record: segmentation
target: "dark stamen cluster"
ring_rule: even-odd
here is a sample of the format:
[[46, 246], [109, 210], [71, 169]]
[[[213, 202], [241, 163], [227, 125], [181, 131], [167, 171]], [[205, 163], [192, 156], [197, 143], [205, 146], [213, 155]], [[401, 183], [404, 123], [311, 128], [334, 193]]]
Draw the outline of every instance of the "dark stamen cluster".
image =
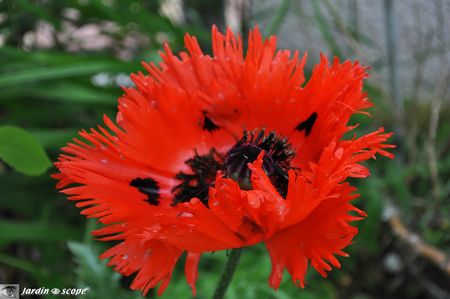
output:
[[287, 171], [289, 170], [291, 161], [294, 156], [294, 152], [291, 145], [288, 142], [287, 138], [280, 138], [274, 131], [270, 132], [266, 135], [264, 130], [258, 131], [244, 132], [244, 135], [228, 153], [226, 157], [225, 168], [226, 174], [239, 182], [242, 188], [247, 189], [251, 189], [250, 178], [251, 174], [247, 164], [256, 160], [261, 151], [265, 152], [263, 159], [263, 169], [270, 178], [273, 184], [283, 197], [286, 194], [288, 179]]
[[173, 203], [174, 205], [180, 202], [187, 202], [194, 197], [196, 197], [206, 204], [208, 199], [209, 188], [215, 180], [217, 171], [222, 170], [223, 158], [213, 147], [207, 155], [199, 155], [195, 153], [194, 157], [189, 159], [185, 162], [191, 169], [192, 173], [187, 173], [181, 172], [176, 175], [176, 178], [182, 182], [173, 189], [174, 195]]
[[188, 159], [185, 163], [191, 168], [191, 172], [187, 173], [183, 172], [177, 173], [176, 178], [182, 182], [173, 189], [174, 195], [173, 204], [184, 202], [188, 202], [191, 198], [196, 197], [206, 204], [208, 200], [209, 187], [214, 186], [217, 171], [222, 170], [226, 177], [230, 177], [237, 181], [242, 189], [252, 189], [250, 178], [251, 172], [247, 165], [255, 161], [260, 153], [264, 150], [265, 154], [263, 160], [263, 169], [270, 178], [272, 183], [277, 189], [282, 196], [286, 196], [288, 184], [288, 177], [287, 172], [290, 168], [290, 163], [295, 154], [292, 147], [288, 142], [287, 138], [281, 138], [274, 132], [270, 132], [266, 135], [264, 130], [255, 131], [250, 132], [244, 131], [244, 135], [226, 154], [222, 155], [213, 148], [208, 154], [204, 155], [195, 154], [193, 158]]

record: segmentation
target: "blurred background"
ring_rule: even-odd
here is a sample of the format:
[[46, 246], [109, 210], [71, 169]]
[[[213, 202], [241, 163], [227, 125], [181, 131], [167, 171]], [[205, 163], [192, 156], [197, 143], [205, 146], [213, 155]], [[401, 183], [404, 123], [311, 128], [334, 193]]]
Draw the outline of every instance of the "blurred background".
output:
[[[141, 294], [127, 289], [131, 280], [114, 273], [96, 258], [108, 245], [93, 241], [89, 233], [96, 223], [87, 221], [72, 204], [56, 191], [49, 175], [55, 171], [50, 162], [56, 159], [60, 147], [72, 139], [80, 128], [88, 129], [101, 122], [103, 112], [114, 118], [120, 87], [132, 85], [128, 77], [131, 72], [143, 71], [140, 61], [159, 61], [158, 51], [167, 40], [175, 52], [182, 49], [183, 33], [189, 32], [197, 36], [206, 52], [210, 52], [210, 27], [215, 23], [223, 30], [227, 25], [244, 35], [257, 23], [265, 35], [278, 34], [280, 47], [310, 52], [306, 73], [318, 62], [320, 52], [345, 59], [357, 59], [372, 68], [365, 88], [375, 105], [370, 111], [374, 117], [356, 117], [352, 121], [362, 123], [358, 130], [364, 133], [382, 126], [395, 133], [396, 160], [381, 159], [370, 166], [373, 175], [362, 182], [357, 181], [361, 195], [356, 204], [368, 212], [370, 217], [358, 224], [360, 232], [349, 250], [352, 258], [342, 259], [342, 269], [332, 271], [328, 280], [309, 270], [307, 279], [309, 283], [304, 290], [295, 288], [286, 274], [278, 293], [268, 287], [267, 280], [271, 264], [263, 246], [246, 249], [226, 298], [302, 298], [306, 299], [341, 298], [367, 299], [376, 298], [450, 298], [450, 92], [450, 0], [261, 0], [160, 0], [0, 0], [0, 283], [20, 283], [22, 287], [91, 287], [85, 298], [142, 298]], [[200, 266], [197, 298], [210, 298], [219, 277], [226, 253], [204, 254]], [[161, 298], [191, 298], [190, 290], [184, 280], [183, 264], [179, 262], [169, 287]], [[157, 295], [150, 292], [146, 297], [153, 298]]]

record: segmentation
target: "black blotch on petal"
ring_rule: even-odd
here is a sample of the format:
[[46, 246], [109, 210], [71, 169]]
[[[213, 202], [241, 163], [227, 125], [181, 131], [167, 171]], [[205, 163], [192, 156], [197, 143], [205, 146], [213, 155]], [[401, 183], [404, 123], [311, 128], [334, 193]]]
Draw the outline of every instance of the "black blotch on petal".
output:
[[297, 125], [295, 129], [299, 131], [305, 131], [305, 135], [308, 136], [309, 136], [314, 125], [316, 120], [317, 120], [318, 114], [315, 112], [313, 112], [306, 120]]
[[214, 123], [208, 116], [205, 111], [204, 113], [203, 111], [204, 120], [202, 129], [207, 131], [212, 132], [220, 128], [219, 127], [219, 126]]
[[154, 179], [150, 178], [135, 178], [137, 179], [133, 179], [130, 183], [130, 186], [135, 187], [142, 193], [148, 196], [146, 201], [150, 204], [157, 206], [159, 203], [159, 192], [160, 188], [158, 184]]

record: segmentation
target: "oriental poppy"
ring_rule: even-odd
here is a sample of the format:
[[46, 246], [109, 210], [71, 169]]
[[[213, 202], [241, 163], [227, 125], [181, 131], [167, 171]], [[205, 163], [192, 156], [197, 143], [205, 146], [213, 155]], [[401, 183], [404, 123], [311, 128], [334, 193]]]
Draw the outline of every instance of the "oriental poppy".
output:
[[68, 144], [56, 163], [59, 173], [54, 175], [59, 181], [57, 186], [90, 218], [96, 218], [105, 226], [93, 233], [104, 241], [115, 240], [119, 243], [101, 255], [122, 275], [137, 274], [130, 288], [146, 292], [160, 283], [159, 294], [167, 287], [177, 260], [186, 251], [186, 278], [194, 293], [200, 254], [207, 252], [249, 246], [261, 242], [265, 243], [272, 261], [269, 283], [275, 290], [279, 287], [284, 269], [288, 271], [296, 285], [304, 287], [304, 278], [309, 263], [323, 276], [333, 267], [341, 267], [336, 256], [347, 256], [343, 250], [357, 233], [357, 229], [348, 223], [363, 218], [366, 214], [351, 204], [357, 190], [346, 181], [348, 177], [363, 178], [369, 175], [368, 169], [359, 163], [379, 154], [392, 157], [385, 149], [392, 148], [386, 141], [392, 134], [383, 133], [383, 128], [361, 137], [343, 139], [344, 134], [356, 127], [347, 125], [351, 115], [372, 106], [362, 89], [367, 70], [357, 62], [328, 60], [323, 54], [306, 85], [303, 70], [307, 56], [287, 50], [276, 50], [276, 36], [263, 39], [257, 27], [248, 34], [248, 49], [244, 55], [242, 39], [228, 30], [224, 36], [213, 26], [212, 33], [213, 56], [202, 53], [195, 37], [186, 34], [185, 39], [186, 51], [175, 56], [166, 44], [160, 65], [142, 63], [149, 74], [131, 74], [135, 87], [123, 88], [125, 93], [119, 100], [116, 122], [104, 116], [104, 126], [78, 133], [82, 138]]

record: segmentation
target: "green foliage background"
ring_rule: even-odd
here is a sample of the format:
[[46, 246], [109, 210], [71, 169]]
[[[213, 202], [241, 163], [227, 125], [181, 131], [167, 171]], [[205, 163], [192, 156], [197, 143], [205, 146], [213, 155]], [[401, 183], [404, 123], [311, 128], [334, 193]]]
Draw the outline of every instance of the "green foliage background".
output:
[[[181, 49], [183, 34], [187, 31], [198, 36], [205, 49], [209, 49], [209, 33], [211, 23], [223, 24], [222, 1], [190, 1], [185, 6], [186, 22], [177, 25], [161, 15], [158, 1], [46, 0], [2, 0], [0, 4], [0, 34], [4, 41], [0, 49], [0, 160], [0, 226], [0, 283], [20, 283], [22, 287], [91, 287], [85, 298], [142, 298], [141, 293], [128, 290], [131, 280], [115, 273], [96, 257], [108, 246], [92, 240], [89, 232], [97, 226], [94, 222], [85, 220], [74, 206], [55, 190], [50, 174], [55, 172], [48, 159], [55, 161], [61, 147], [74, 137], [79, 129], [92, 127], [99, 123], [104, 113], [114, 117], [124, 75], [143, 70], [139, 61], [158, 61], [162, 40], [169, 40], [174, 53]], [[384, 87], [369, 82], [366, 89], [376, 104], [372, 119], [358, 117], [355, 121], [364, 123], [358, 130], [367, 131], [382, 124], [392, 131], [401, 126], [407, 131], [395, 141], [400, 146], [396, 153], [399, 158], [393, 161], [382, 160], [372, 164], [372, 176], [361, 184], [362, 199], [357, 204], [368, 212], [369, 218], [359, 224], [361, 232], [350, 248], [351, 258], [342, 260], [342, 269], [333, 271], [328, 279], [322, 279], [313, 271], [309, 271], [306, 290], [294, 288], [287, 274], [278, 293], [268, 287], [267, 280], [270, 270], [270, 262], [263, 246], [259, 245], [245, 250], [243, 258], [227, 294], [227, 298], [394, 298], [421, 298], [432, 296], [429, 288], [444, 288], [450, 278], [434, 264], [415, 253], [395, 235], [383, 216], [388, 206], [396, 207], [405, 223], [425, 241], [448, 255], [450, 238], [449, 205], [450, 182], [442, 178], [450, 177], [450, 158], [448, 144], [450, 111], [448, 106], [443, 105], [441, 120], [438, 124], [434, 147], [439, 151], [438, 182], [431, 178], [427, 148], [432, 102], [419, 103], [406, 101], [406, 110], [415, 115], [418, 128], [413, 141], [408, 143], [408, 124], [396, 121], [391, 102], [381, 100], [386, 96]], [[72, 50], [57, 38], [51, 47], [40, 47], [25, 42], [27, 35], [43, 22], [54, 27], [55, 33], [64, 31], [67, 22], [78, 28], [90, 24], [100, 26], [110, 22], [118, 29], [102, 33], [111, 38], [112, 43], [102, 49], [92, 50], [80, 48]], [[213, 292], [226, 256], [226, 251], [204, 255], [200, 266], [197, 298], [209, 298]], [[325, 17], [322, 10], [329, 1], [314, 1], [315, 18], [308, 21], [319, 29], [331, 52], [344, 58], [345, 54], [334, 40], [331, 21]], [[181, 261], [163, 298], [191, 298], [190, 290], [185, 281]], [[277, 33], [290, 7], [290, 1], [280, 1], [267, 28], [262, 28], [265, 33]], [[127, 36], [143, 37], [144, 42], [130, 49], [127, 43]], [[392, 257], [400, 258], [402, 267], [394, 271], [387, 265]], [[72, 19], [65, 14], [68, 8], [78, 11], [78, 17]], [[417, 281], [432, 280], [435, 285], [431, 287]], [[351, 25], [344, 24], [350, 33], [355, 32]], [[147, 297], [157, 297], [152, 291]], [[368, 42], [364, 37], [357, 42]], [[121, 58], [122, 51], [128, 54]], [[253, 20], [247, 20], [247, 27]]]

